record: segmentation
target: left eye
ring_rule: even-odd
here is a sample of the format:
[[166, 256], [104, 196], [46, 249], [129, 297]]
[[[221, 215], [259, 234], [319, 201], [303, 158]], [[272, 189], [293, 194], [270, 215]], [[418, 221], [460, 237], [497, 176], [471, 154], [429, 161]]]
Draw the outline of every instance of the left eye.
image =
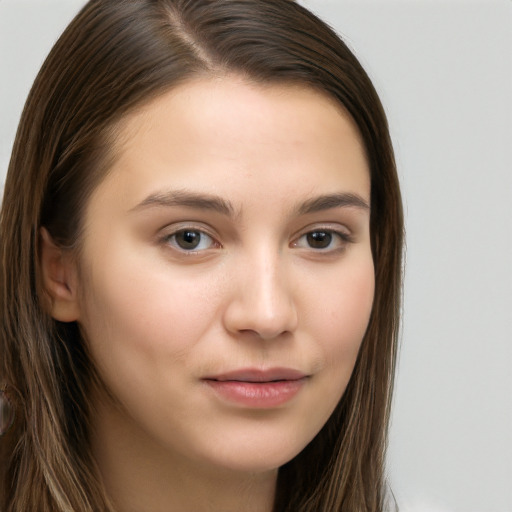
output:
[[294, 243], [294, 247], [314, 249], [319, 251], [324, 250], [333, 250], [342, 247], [348, 240], [348, 236], [331, 230], [316, 230], [304, 234]]
[[178, 231], [167, 238], [167, 243], [181, 251], [199, 251], [211, 248], [215, 243], [212, 237], [201, 231], [193, 229], [184, 229], [179, 231]]

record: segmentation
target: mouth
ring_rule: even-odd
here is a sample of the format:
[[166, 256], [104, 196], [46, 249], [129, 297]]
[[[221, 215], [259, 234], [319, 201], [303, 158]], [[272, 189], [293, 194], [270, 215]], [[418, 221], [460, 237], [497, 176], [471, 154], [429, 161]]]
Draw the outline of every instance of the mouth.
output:
[[281, 406], [292, 400], [304, 386], [310, 376], [298, 370], [286, 368], [273, 368], [268, 370], [246, 369], [238, 370], [207, 377], [202, 379], [215, 394], [219, 398], [223, 401], [240, 406], [259, 409], [269, 409]]
[[307, 377], [307, 374], [294, 369], [284, 368], [272, 368], [267, 370], [247, 369], [236, 370], [218, 375], [207, 377], [202, 380], [208, 380], [220, 382], [235, 381], [242, 382], [263, 383], [285, 381], [295, 381], [303, 379]]

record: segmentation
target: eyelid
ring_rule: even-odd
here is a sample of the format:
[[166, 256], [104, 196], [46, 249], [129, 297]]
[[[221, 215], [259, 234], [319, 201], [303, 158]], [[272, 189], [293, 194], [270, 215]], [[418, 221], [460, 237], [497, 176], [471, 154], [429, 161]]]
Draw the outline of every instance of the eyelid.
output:
[[[302, 249], [303, 248], [319, 253], [331, 253], [335, 251], [344, 249], [346, 245], [353, 242], [353, 236], [349, 229], [338, 224], [334, 225], [330, 224], [321, 224], [317, 225], [312, 225], [303, 229], [294, 236], [290, 246]], [[324, 248], [302, 247], [298, 245], [299, 240], [308, 235], [317, 232], [325, 232], [334, 235], [340, 239], [340, 246], [333, 248]]]
[[[217, 237], [208, 227], [201, 223], [187, 222], [179, 222], [179, 223], [168, 225], [160, 231], [159, 242], [170, 247], [177, 252], [186, 255], [193, 255], [208, 251], [210, 249], [215, 249], [223, 247], [222, 246]], [[180, 233], [185, 231], [197, 232], [211, 239], [213, 243], [211, 247], [200, 249], [199, 250], [193, 249], [188, 250], [180, 247], [175, 244], [172, 244], [168, 241]]]
[[341, 236], [344, 238], [352, 237], [352, 230], [345, 225], [337, 222], [321, 222], [310, 224], [303, 228], [299, 230], [294, 234], [292, 238], [296, 239], [306, 234], [317, 231], [327, 231], [339, 234]]

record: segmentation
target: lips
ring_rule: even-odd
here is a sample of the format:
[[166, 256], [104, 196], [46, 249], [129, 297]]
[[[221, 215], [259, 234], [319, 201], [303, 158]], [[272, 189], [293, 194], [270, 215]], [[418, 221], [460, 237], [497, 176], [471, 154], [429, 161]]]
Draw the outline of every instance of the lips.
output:
[[205, 378], [203, 380], [219, 399], [225, 402], [239, 406], [260, 409], [268, 409], [282, 406], [294, 398], [301, 391], [309, 376], [295, 369], [283, 368], [273, 368], [268, 370], [246, 369], [237, 370]]
[[283, 381], [293, 381], [305, 378], [307, 375], [295, 369], [283, 368], [272, 368], [267, 370], [247, 369], [237, 370], [210, 377], [207, 377], [203, 380], [210, 380], [222, 382], [230, 381], [251, 382], [257, 383]]

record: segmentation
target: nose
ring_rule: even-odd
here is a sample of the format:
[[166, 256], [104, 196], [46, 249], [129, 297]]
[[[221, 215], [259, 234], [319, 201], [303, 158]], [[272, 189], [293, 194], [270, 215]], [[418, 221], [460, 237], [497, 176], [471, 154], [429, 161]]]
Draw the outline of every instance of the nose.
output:
[[298, 321], [297, 311], [293, 288], [294, 284], [286, 270], [286, 266], [278, 255], [261, 255], [239, 266], [238, 271], [233, 274], [230, 288], [232, 292], [224, 314], [224, 323], [227, 330], [235, 335], [246, 334], [251, 334], [265, 340], [273, 339], [296, 330]]

